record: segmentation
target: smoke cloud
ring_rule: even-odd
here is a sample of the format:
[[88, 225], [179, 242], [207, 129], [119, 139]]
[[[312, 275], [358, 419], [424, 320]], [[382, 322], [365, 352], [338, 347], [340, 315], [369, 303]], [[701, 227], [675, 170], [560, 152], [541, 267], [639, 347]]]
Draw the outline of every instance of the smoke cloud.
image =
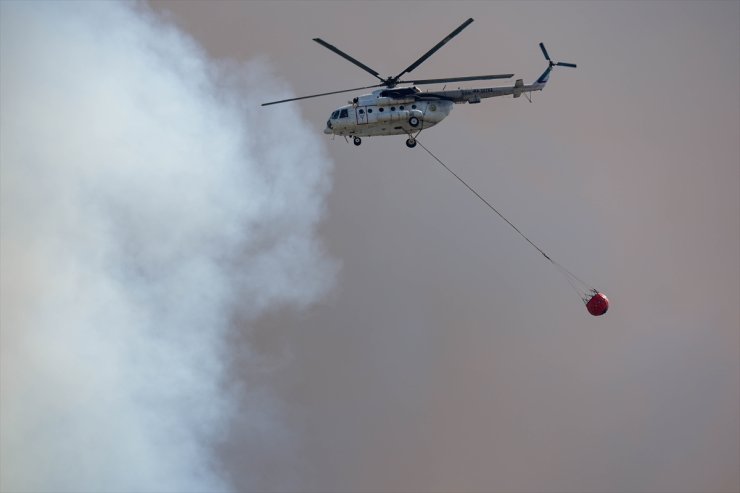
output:
[[283, 432], [275, 419], [277, 402], [266, 392], [228, 382], [230, 359], [251, 357], [228, 351], [227, 340], [235, 320], [249, 321], [273, 307], [289, 304], [301, 308], [315, 302], [331, 288], [337, 266], [325, 255], [314, 233], [330, 183], [331, 163], [315, 129], [309, 129], [292, 107], [260, 109], [258, 103], [288, 92], [263, 63], [232, 64], [211, 62], [195, 42], [142, 5], [107, 3], [4, 3], [0, 4], [0, 51], [1, 273], [2, 388], [1, 409], [1, 490], [8, 491], [217, 491], [230, 489], [230, 481], [212, 454], [237, 412], [237, 393], [250, 407], [237, 413], [260, 435]]

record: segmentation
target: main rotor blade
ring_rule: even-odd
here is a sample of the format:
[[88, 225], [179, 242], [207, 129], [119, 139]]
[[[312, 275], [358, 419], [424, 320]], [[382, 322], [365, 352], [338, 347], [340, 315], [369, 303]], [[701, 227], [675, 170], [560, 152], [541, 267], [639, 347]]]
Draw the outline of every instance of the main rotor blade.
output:
[[481, 80], [504, 79], [512, 78], [514, 74], [499, 74], [497, 75], [485, 75], [461, 77], [433, 79], [426, 79], [410, 81], [399, 81], [399, 83], [409, 83], [417, 85], [430, 84], [466, 81]]
[[539, 45], [541, 49], [546, 60], [551, 61], [550, 57], [543, 43], [541, 42]]
[[314, 38], [313, 41], [314, 41], [335, 53], [371, 74], [383, 82], [383, 79], [379, 76], [377, 71], [374, 70], [347, 54], [343, 52], [334, 46], [326, 42], [319, 38]]
[[335, 91], [318, 94], [299, 97], [270, 102], [261, 104], [261, 106], [265, 106], [288, 102], [318, 97], [348, 92], [361, 90], [371, 88], [380, 87], [384, 84], [378, 84], [376, 85], [366, 86], [357, 88]]
[[578, 66], [575, 64], [563, 62], [559, 62], [554, 65], [559, 66], [563, 66], [576, 68]]
[[407, 68], [396, 76], [395, 79], [399, 79], [403, 74], [410, 72], [416, 68], [444, 45], [457, 35], [470, 24], [473, 22], [473, 18], [470, 18], [461, 25], [436, 45], [421, 57], [413, 63]]

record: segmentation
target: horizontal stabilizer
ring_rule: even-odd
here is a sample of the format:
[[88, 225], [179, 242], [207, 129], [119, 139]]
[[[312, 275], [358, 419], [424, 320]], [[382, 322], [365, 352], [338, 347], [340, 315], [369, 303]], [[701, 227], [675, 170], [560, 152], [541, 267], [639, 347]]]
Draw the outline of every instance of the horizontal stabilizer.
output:
[[523, 79], [517, 79], [515, 82], [513, 90], [513, 98], [517, 98], [521, 96], [523, 85]]

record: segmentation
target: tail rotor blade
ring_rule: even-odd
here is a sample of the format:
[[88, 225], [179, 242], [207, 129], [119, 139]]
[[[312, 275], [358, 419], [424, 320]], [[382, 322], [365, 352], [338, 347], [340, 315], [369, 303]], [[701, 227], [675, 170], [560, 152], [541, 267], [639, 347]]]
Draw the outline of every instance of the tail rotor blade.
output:
[[544, 56], [549, 63], [551, 67], [554, 66], [562, 66], [576, 68], [576, 64], [565, 62], [553, 62], [543, 43], [541, 42], [539, 46]]
[[551, 61], [551, 59], [543, 43], [541, 42], [539, 45], [543, 53], [543, 54], [547, 61]]

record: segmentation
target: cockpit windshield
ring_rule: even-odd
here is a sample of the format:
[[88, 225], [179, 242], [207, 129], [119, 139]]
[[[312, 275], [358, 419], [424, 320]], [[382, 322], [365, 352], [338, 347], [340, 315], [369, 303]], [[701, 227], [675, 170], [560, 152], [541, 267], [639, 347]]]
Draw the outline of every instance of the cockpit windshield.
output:
[[332, 113], [330, 118], [331, 120], [335, 120], [339, 118], [348, 118], [348, 109], [339, 109], [341, 110], [337, 110]]

